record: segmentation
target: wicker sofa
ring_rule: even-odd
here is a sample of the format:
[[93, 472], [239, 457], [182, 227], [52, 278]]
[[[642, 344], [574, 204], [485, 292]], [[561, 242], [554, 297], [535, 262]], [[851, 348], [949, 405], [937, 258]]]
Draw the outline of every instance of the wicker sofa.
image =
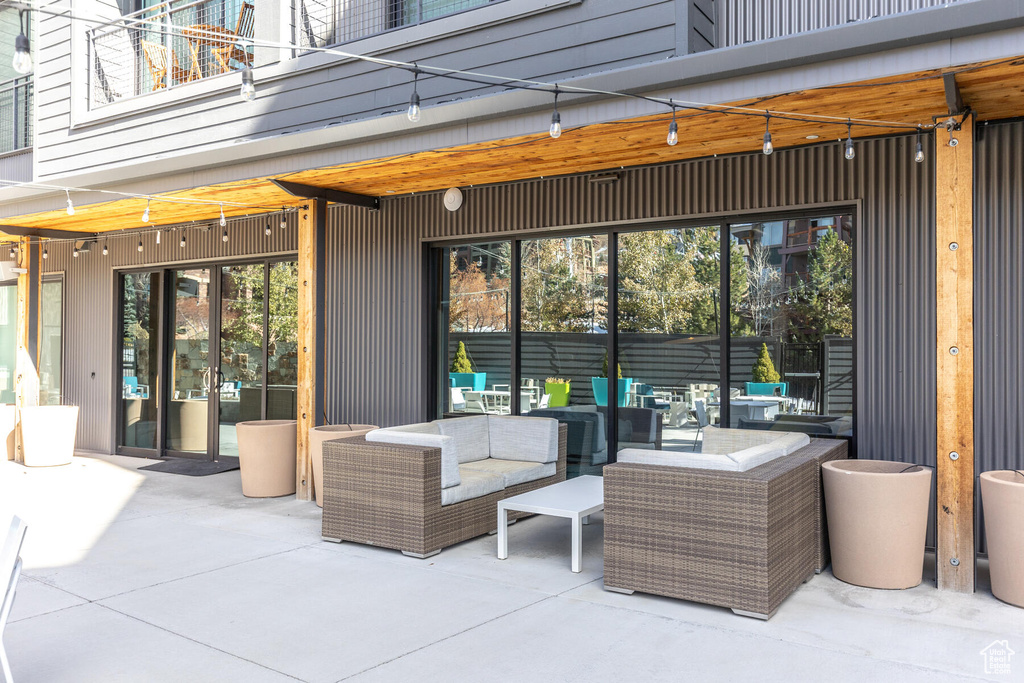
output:
[[[324, 495], [322, 536], [326, 541], [349, 541], [396, 549], [415, 557], [426, 558], [453, 544], [496, 530], [499, 500], [565, 480], [566, 428], [552, 419], [512, 416], [478, 415], [377, 430], [360, 437], [330, 441], [324, 444]], [[510, 520], [528, 515], [524, 513], [509, 513]]]
[[797, 587], [829, 563], [820, 470], [821, 461], [847, 457], [846, 441], [810, 439], [804, 434], [709, 428], [705, 433], [703, 454], [624, 450], [619, 452], [619, 462], [605, 467], [605, 589], [621, 592], [639, 591], [726, 607], [739, 614], [768, 619]]

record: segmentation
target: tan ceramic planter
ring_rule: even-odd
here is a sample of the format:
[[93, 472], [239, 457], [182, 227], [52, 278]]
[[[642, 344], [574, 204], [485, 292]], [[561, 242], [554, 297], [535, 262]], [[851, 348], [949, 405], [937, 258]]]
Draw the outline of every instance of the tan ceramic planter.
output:
[[29, 406], [21, 409], [21, 429], [24, 466], [53, 466], [70, 464], [73, 459], [79, 411], [77, 406]]
[[313, 478], [316, 504], [323, 508], [322, 495], [323, 467], [323, 443], [329, 440], [363, 435], [370, 431], [379, 428], [373, 425], [353, 424], [340, 424], [336, 425], [325, 425], [311, 428], [309, 432], [310, 449], [313, 471]]
[[922, 582], [929, 499], [932, 474], [929, 468], [917, 467], [904, 472], [910, 465], [905, 463], [871, 460], [843, 460], [823, 463], [822, 469], [833, 574], [842, 581], [871, 588], [902, 589], [916, 586]]
[[1024, 475], [1012, 470], [984, 472], [980, 476], [992, 592], [998, 599], [1024, 608]]
[[266, 420], [260, 421], [238, 422], [236, 427], [243, 494], [248, 497], [274, 497], [294, 494], [296, 490], [296, 460], [297, 424], [295, 420]]

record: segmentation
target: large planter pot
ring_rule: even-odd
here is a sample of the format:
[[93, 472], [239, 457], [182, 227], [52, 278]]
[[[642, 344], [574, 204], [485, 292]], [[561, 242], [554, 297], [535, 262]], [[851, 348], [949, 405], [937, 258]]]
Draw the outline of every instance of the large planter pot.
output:
[[16, 423], [16, 407], [12, 404], [0, 404], [0, 460], [16, 460], [16, 454], [15, 435]]
[[929, 499], [932, 476], [930, 469], [905, 463], [873, 460], [839, 460], [822, 463], [822, 469], [833, 574], [846, 583], [875, 588], [902, 589], [914, 587], [922, 582]]
[[243, 495], [247, 497], [274, 497], [294, 494], [296, 490], [296, 464], [297, 424], [295, 420], [262, 420], [237, 423], [236, 428]]
[[319, 507], [323, 507], [322, 495], [323, 469], [323, 445], [326, 441], [363, 435], [370, 431], [379, 428], [375, 425], [353, 424], [339, 424], [314, 427], [309, 430], [309, 441], [313, 472], [313, 479], [316, 503]]
[[1024, 608], [1024, 474], [1011, 470], [984, 472], [980, 476], [992, 592], [998, 599]]
[[[608, 406], [608, 401], [607, 389], [608, 381], [606, 377], [592, 377], [592, 387], [595, 398], [595, 404], [599, 406]], [[626, 398], [633, 380], [630, 378], [617, 378], [617, 405], [623, 408], [626, 404]]]
[[482, 391], [486, 390], [486, 372], [476, 372], [474, 373], [449, 373], [452, 386], [458, 388], [464, 388], [474, 391]]
[[571, 383], [545, 383], [545, 393], [549, 395], [548, 407], [565, 407], [569, 405], [569, 399], [571, 388]]
[[79, 410], [78, 406], [31, 406], [20, 409], [21, 423], [22, 449], [25, 466], [53, 466], [70, 464], [73, 458]]

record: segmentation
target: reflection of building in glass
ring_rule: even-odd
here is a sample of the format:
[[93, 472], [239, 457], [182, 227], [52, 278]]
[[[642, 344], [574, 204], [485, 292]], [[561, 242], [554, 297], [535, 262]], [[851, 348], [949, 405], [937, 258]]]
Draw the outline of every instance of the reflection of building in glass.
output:
[[733, 238], [738, 241], [745, 257], [749, 259], [755, 246], [769, 248], [769, 263], [782, 275], [786, 287], [793, 287], [805, 280], [808, 270], [808, 257], [822, 237], [829, 231], [835, 231], [844, 242], [852, 243], [852, 215], [844, 215], [759, 222], [731, 226]]

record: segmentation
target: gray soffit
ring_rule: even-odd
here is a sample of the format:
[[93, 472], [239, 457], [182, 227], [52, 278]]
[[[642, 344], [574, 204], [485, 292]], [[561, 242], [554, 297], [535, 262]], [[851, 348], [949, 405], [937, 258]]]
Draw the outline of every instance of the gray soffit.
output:
[[[673, 97], [678, 101], [723, 102], [1020, 55], [1024, 44], [1024, 0], [975, 0], [929, 9], [764, 41], [603, 72], [568, 80], [561, 85]], [[536, 133], [548, 129], [551, 94], [514, 90], [424, 109], [421, 122], [413, 130], [403, 113], [268, 137], [244, 138], [139, 166], [136, 162], [79, 175], [46, 177], [45, 182], [80, 187], [106, 187], [116, 183], [119, 190], [141, 193], [167, 192], [219, 183], [337, 165]], [[560, 107], [566, 125], [576, 126], [660, 113], [666, 108], [643, 100], [564, 95]], [[62, 208], [55, 191], [18, 187], [0, 189], [0, 216], [12, 216]]]

